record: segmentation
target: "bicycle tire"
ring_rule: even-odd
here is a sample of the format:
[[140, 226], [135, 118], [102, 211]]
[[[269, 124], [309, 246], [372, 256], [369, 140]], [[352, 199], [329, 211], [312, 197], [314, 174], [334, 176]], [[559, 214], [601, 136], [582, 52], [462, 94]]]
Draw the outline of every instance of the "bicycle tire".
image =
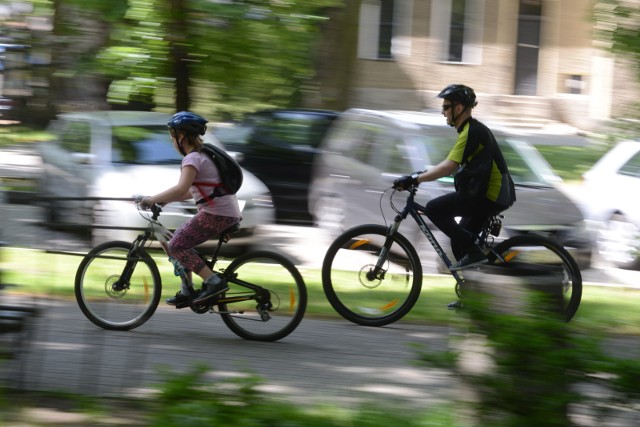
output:
[[349, 229], [336, 238], [327, 250], [322, 267], [322, 281], [324, 293], [332, 307], [344, 318], [354, 323], [365, 326], [383, 326], [398, 321], [410, 311], [418, 300], [422, 286], [422, 267], [418, 254], [413, 246], [403, 235], [396, 233], [393, 237], [393, 242], [384, 267], [385, 273], [374, 280], [367, 278], [367, 274], [378, 260], [381, 248], [387, 236], [388, 228], [381, 225], [361, 225]]
[[114, 289], [114, 285], [125, 267], [127, 256], [132, 247], [131, 243], [120, 241], [111, 241], [99, 245], [92, 249], [83, 259], [79, 265], [75, 278], [74, 289], [77, 302], [82, 312], [91, 322], [100, 327], [109, 330], [131, 330], [145, 323], [154, 313], [160, 301], [162, 289], [160, 275], [155, 262], [146, 252], [138, 252], [138, 259], [128, 287], [119, 291]]
[[[575, 260], [567, 250], [559, 243], [544, 236], [533, 234], [527, 234], [512, 237], [498, 244], [488, 256], [490, 263], [495, 264], [501, 263], [496, 256], [496, 252], [508, 263], [518, 263], [524, 266], [528, 266], [531, 271], [545, 272], [543, 268], [560, 263], [562, 266], [562, 274], [564, 317], [567, 322], [573, 318], [579, 307], [582, 294], [582, 278], [580, 270]], [[540, 250], [545, 247], [549, 252]]]
[[[228, 282], [230, 288], [225, 294], [225, 298], [240, 297], [254, 293], [237, 283], [241, 281], [256, 285], [268, 290], [273, 307], [268, 310], [268, 320], [263, 319], [258, 309], [258, 304], [256, 300], [241, 301], [217, 305], [223, 321], [230, 330], [240, 337], [248, 340], [273, 342], [286, 337], [296, 329], [302, 320], [307, 306], [307, 290], [302, 276], [294, 264], [286, 257], [277, 253], [266, 251], [255, 251], [240, 256], [232, 261], [224, 271], [224, 275], [231, 278]], [[236, 280], [232, 277], [237, 274]]]

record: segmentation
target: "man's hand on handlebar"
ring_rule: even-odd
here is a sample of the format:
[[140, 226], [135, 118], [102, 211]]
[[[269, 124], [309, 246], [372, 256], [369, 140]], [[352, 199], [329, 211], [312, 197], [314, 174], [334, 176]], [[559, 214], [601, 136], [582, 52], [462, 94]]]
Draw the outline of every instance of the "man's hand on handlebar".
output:
[[405, 175], [398, 178], [393, 182], [393, 188], [400, 191], [419, 185], [418, 184], [417, 178], [421, 172], [417, 172], [411, 175]]

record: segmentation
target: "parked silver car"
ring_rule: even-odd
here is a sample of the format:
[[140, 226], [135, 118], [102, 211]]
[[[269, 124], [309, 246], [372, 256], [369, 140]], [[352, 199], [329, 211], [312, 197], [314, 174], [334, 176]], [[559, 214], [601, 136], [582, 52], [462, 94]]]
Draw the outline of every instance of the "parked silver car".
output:
[[640, 269], [640, 205], [637, 198], [640, 193], [640, 140], [627, 140], [619, 143], [609, 151], [583, 176], [582, 199], [582, 207], [588, 220], [596, 232], [598, 245], [598, 252], [602, 259], [616, 267], [631, 269]]
[[[395, 178], [415, 171], [427, 169], [445, 159], [456, 138], [455, 130], [448, 126], [441, 114], [432, 113], [352, 109], [345, 111], [332, 127], [322, 145], [323, 152], [316, 157], [310, 194], [310, 211], [314, 216], [316, 224], [334, 234], [358, 224], [392, 221], [395, 215], [388, 202], [380, 199], [384, 191], [390, 188]], [[521, 139], [495, 130], [495, 135], [502, 150], [517, 188], [517, 203], [506, 212], [501, 239], [524, 233], [541, 233], [555, 238], [571, 251], [582, 267], [589, 266], [592, 247], [592, 239], [580, 210], [557, 186], [561, 180], [535, 148]], [[443, 269], [429, 244], [412, 221], [404, 221], [401, 231], [415, 243], [428, 272]], [[453, 190], [453, 178], [447, 177], [434, 182], [422, 183], [416, 201], [422, 203]], [[448, 238], [434, 228], [437, 238], [450, 253]], [[401, 206], [405, 199], [404, 193], [394, 195], [395, 204]]]
[[[177, 183], [180, 171], [181, 156], [173, 148], [167, 130], [168, 115], [159, 113], [130, 111], [101, 111], [62, 114], [47, 128], [56, 138], [52, 141], [41, 143], [38, 147], [43, 166], [40, 195], [46, 197], [47, 219], [51, 225], [90, 228], [94, 244], [108, 240], [131, 240], [146, 223], [131, 202], [110, 200], [116, 198], [129, 198], [136, 194], [148, 195], [155, 194]], [[275, 213], [267, 187], [251, 173], [244, 171], [243, 185], [237, 194], [243, 217], [240, 233], [231, 242], [235, 244], [246, 244], [259, 226], [274, 223]], [[164, 209], [160, 220], [169, 228], [177, 228], [196, 212], [193, 200], [168, 204]], [[208, 132], [204, 137], [206, 142], [222, 145]], [[88, 198], [83, 201], [55, 200], [59, 198]]]

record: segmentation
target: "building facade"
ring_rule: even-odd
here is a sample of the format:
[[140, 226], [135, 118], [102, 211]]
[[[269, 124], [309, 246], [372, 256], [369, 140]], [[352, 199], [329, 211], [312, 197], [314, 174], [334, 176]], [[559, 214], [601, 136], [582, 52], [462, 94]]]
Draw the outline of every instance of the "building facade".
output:
[[638, 97], [637, 77], [623, 61], [612, 56], [594, 38], [591, 0], [361, 0], [358, 15], [356, 58], [351, 68], [348, 107], [419, 110], [438, 107], [442, 102], [435, 97], [440, 89], [451, 83], [463, 83], [475, 88], [479, 98], [478, 117], [487, 116], [510, 123], [526, 123], [533, 126], [554, 122], [562, 122], [586, 130], [596, 130], [613, 117], [620, 116]]

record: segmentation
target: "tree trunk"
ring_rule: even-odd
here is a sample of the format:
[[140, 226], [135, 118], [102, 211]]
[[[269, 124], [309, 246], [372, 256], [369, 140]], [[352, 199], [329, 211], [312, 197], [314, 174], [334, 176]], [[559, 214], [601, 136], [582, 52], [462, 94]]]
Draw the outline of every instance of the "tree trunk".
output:
[[189, 109], [191, 101], [189, 92], [190, 80], [190, 73], [189, 62], [187, 61], [188, 51], [185, 14], [186, 14], [184, 0], [171, 0], [171, 8], [170, 15], [173, 19], [169, 26], [170, 30], [169, 39], [171, 44], [170, 49], [171, 60], [173, 65], [175, 80], [175, 99], [176, 111], [184, 111]]

